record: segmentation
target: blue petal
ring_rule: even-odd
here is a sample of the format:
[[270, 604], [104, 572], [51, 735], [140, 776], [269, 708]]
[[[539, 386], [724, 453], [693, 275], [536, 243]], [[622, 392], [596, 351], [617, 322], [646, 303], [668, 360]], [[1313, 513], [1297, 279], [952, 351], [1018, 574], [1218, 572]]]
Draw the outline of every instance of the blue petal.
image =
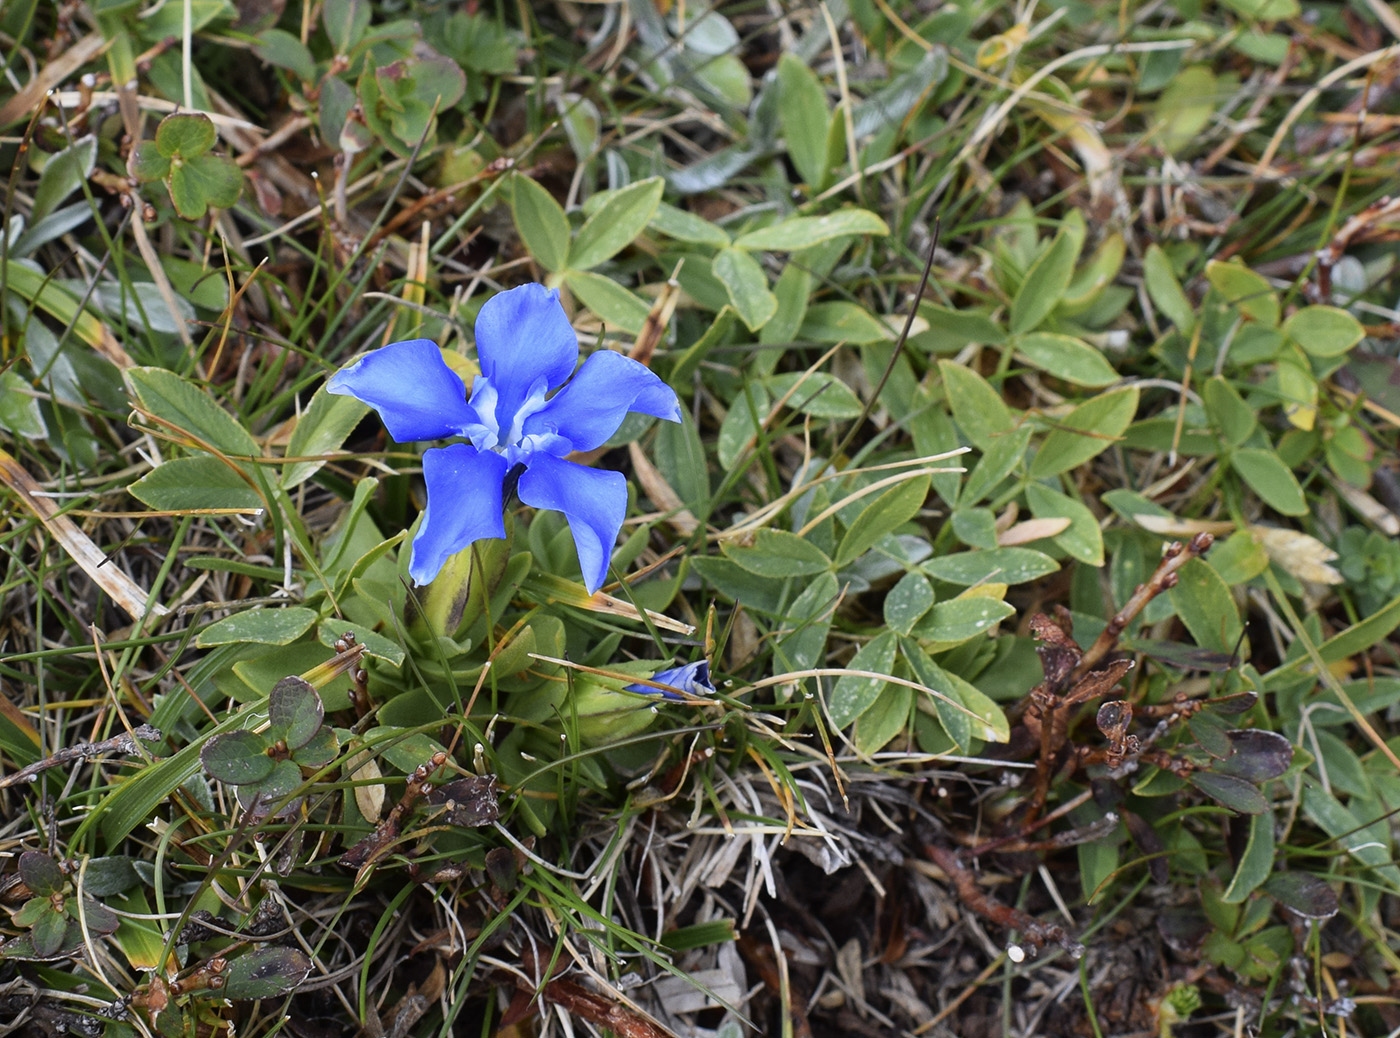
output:
[[496, 410], [499, 430], [505, 431], [537, 382], [543, 380], [547, 389], [555, 389], [566, 381], [578, 363], [577, 337], [559, 301], [558, 293], [539, 284], [528, 284], [495, 295], [482, 306], [475, 325], [475, 335], [481, 369], [499, 395]]
[[446, 364], [437, 345], [430, 340], [418, 339], [394, 343], [372, 351], [350, 366], [335, 373], [327, 383], [327, 392], [352, 396], [376, 409], [393, 439], [402, 443], [440, 438], [456, 434], [475, 418], [467, 406], [464, 383]]
[[410, 575], [419, 586], [432, 582], [448, 558], [480, 539], [505, 537], [502, 500], [507, 463], [504, 457], [494, 452], [482, 452], [467, 444], [456, 444], [445, 447], [428, 449], [423, 456], [424, 475], [427, 484], [428, 498], [422, 521], [413, 542]]
[[681, 422], [681, 412], [676, 393], [644, 365], [612, 350], [601, 350], [590, 355], [573, 379], [540, 410], [528, 418], [524, 424], [525, 434], [553, 431], [570, 441], [575, 451], [588, 451], [600, 446], [615, 433], [630, 410], [677, 422]]
[[[714, 695], [716, 690], [711, 681], [708, 662], [703, 659], [693, 663], [659, 672], [651, 679], [660, 684], [669, 685], [693, 696]], [[634, 684], [625, 687], [625, 691], [647, 694], [658, 694], [667, 699], [680, 700], [684, 697], [663, 689], [657, 689], [648, 685]]]
[[566, 515], [574, 539], [585, 584], [590, 594], [605, 582], [611, 554], [626, 513], [627, 495], [625, 478], [618, 472], [592, 469], [541, 453], [533, 456], [520, 478], [517, 492], [522, 502], [535, 508], [558, 510]]

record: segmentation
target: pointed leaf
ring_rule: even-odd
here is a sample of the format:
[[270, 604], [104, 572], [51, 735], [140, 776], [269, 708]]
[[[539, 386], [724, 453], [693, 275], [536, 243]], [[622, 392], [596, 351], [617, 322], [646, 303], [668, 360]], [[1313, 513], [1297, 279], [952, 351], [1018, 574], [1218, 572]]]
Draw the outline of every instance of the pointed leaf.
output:
[[884, 220], [868, 210], [849, 208], [821, 216], [793, 216], [767, 227], [740, 235], [735, 241], [735, 247], [742, 249], [780, 251], [795, 251], [842, 236], [868, 234], [883, 236], [890, 232]]
[[777, 298], [768, 288], [767, 276], [762, 267], [748, 252], [734, 247], [728, 247], [720, 251], [712, 262], [712, 272], [725, 288], [731, 303], [750, 331], [757, 331], [776, 314], [778, 306]]
[[249, 644], [287, 645], [299, 638], [316, 622], [319, 614], [314, 610], [299, 606], [278, 608], [261, 608], [238, 613], [219, 621], [199, 633], [196, 645], [203, 648], [226, 644]]
[[[843, 730], [873, 705], [888, 682], [876, 677], [851, 674], [839, 678], [831, 693], [828, 709], [834, 726]], [[860, 649], [846, 666], [850, 669], [879, 674], [889, 674], [894, 666], [898, 636], [891, 630], [878, 635]]]
[[570, 232], [568, 219], [560, 205], [546, 189], [528, 176], [518, 175], [513, 180], [511, 208], [516, 226], [528, 251], [545, 269], [553, 272], [562, 271], [567, 266], [569, 250]]
[[242, 424], [216, 403], [210, 395], [179, 375], [162, 368], [138, 367], [127, 371], [126, 376], [143, 408], [194, 436], [211, 447], [236, 456], [258, 456], [262, 453], [256, 442]]
[[1339, 902], [1335, 891], [1321, 878], [1310, 874], [1292, 871], [1276, 872], [1263, 882], [1263, 890], [1291, 911], [1307, 919], [1320, 920], [1330, 918], [1339, 912]]
[[1255, 815], [1266, 811], [1268, 805], [1266, 799], [1255, 785], [1233, 776], [1216, 774], [1211, 772], [1195, 771], [1186, 776], [1189, 782], [1223, 805], [1239, 813]]
[[659, 205], [665, 181], [660, 177], [652, 177], [612, 192], [580, 229], [569, 252], [568, 265], [575, 270], [588, 270], [610, 259], [635, 239], [653, 218]]
[[1246, 448], [1235, 451], [1230, 460], [1232, 467], [1266, 504], [1283, 515], [1298, 516], [1308, 514], [1309, 508], [1301, 487], [1296, 478], [1275, 452], [1261, 448]]
[[263, 946], [254, 948], [229, 962], [224, 972], [225, 985], [221, 992], [224, 996], [234, 999], [276, 998], [294, 990], [310, 972], [311, 962], [301, 950], [293, 948]]
[[217, 458], [204, 454], [167, 461], [128, 488], [128, 492], [152, 509], [176, 512], [210, 509], [234, 509], [255, 510], [265, 506], [262, 497], [236, 470]]

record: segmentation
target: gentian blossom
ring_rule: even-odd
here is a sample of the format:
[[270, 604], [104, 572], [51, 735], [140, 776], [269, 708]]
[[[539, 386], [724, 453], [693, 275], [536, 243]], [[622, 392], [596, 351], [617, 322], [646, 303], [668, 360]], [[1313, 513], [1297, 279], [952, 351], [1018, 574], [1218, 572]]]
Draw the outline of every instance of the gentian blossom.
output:
[[[661, 671], [655, 674], [651, 680], [657, 683], [671, 686], [693, 696], [713, 695], [717, 692], [711, 681], [708, 661], [703, 659], [686, 665]], [[624, 691], [648, 694], [658, 694], [665, 698], [682, 701], [684, 697], [668, 690], [655, 688], [650, 685], [634, 684], [625, 687]]]
[[579, 342], [555, 292], [536, 283], [494, 295], [481, 309], [474, 328], [481, 373], [475, 377], [469, 401], [461, 378], [447, 366], [436, 343], [425, 339], [397, 342], [372, 351], [328, 380], [328, 392], [355, 397], [377, 410], [391, 436], [398, 442], [458, 437], [468, 440], [426, 450], [422, 460], [428, 495], [422, 522], [413, 541], [409, 572], [416, 584], [429, 584], [450, 557], [480, 539], [504, 537], [503, 498], [508, 475], [518, 475], [516, 493], [527, 506], [562, 511], [568, 520], [587, 589], [591, 593], [604, 583], [611, 553], [627, 511], [626, 480], [619, 472], [592, 469], [564, 459], [571, 452], [591, 451], [608, 441], [631, 410], [678, 423], [682, 417], [676, 393], [641, 363], [605, 348], [590, 355], [576, 372]]

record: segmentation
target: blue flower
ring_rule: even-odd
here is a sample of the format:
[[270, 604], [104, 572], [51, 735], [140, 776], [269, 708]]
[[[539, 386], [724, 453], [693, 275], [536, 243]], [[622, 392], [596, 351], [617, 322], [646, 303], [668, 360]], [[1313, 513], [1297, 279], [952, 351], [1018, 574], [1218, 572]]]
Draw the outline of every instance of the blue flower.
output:
[[564, 459], [571, 452], [592, 450], [607, 442], [631, 410], [678, 423], [682, 418], [676, 393], [644, 365], [606, 348], [591, 354], [577, 371], [578, 340], [554, 290], [529, 284], [496, 295], [482, 306], [475, 327], [480, 370], [468, 401], [462, 379], [447, 366], [436, 343], [423, 339], [397, 342], [371, 352], [329, 379], [327, 392], [355, 397], [377, 410], [391, 436], [399, 443], [457, 436], [469, 441], [428, 449], [422, 457], [428, 497], [421, 526], [413, 541], [409, 573], [417, 584], [429, 584], [450, 557], [479, 539], [504, 537], [503, 490], [508, 474], [519, 473], [515, 491], [525, 505], [564, 512], [573, 536], [585, 583], [590, 594], [604, 583], [611, 554], [627, 510], [626, 480], [621, 473], [592, 469]]
[[[717, 694], [710, 676], [708, 661], [702, 659], [693, 663], [659, 672], [653, 676], [652, 681], [662, 685], [668, 685], [692, 696], [711, 695]], [[650, 685], [635, 684], [624, 687], [624, 691], [647, 694], [658, 694], [668, 699], [683, 701], [684, 697], [668, 690], [655, 688]]]

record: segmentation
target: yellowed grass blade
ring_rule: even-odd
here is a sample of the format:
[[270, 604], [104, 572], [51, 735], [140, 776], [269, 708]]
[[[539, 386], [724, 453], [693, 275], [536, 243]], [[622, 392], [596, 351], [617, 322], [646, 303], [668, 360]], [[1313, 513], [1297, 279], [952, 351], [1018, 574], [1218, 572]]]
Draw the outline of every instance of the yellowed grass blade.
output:
[[[0, 449], [0, 478], [37, 517], [75, 562], [134, 620], [141, 620], [146, 614], [146, 592], [115, 565], [69, 517], [59, 514], [58, 508], [26, 470], [9, 454]], [[161, 617], [169, 611], [158, 603], [151, 606], [151, 613]]]

